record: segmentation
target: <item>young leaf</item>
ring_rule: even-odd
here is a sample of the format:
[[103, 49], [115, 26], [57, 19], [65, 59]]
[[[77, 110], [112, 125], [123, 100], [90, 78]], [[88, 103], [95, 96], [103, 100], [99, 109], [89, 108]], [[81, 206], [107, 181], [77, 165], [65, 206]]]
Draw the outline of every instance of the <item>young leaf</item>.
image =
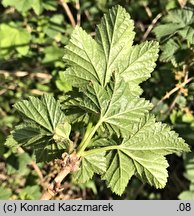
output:
[[115, 74], [111, 87], [107, 86], [105, 88], [96, 83], [87, 86], [87, 89], [80, 89], [84, 92], [84, 96], [79, 98], [76, 97], [75, 100], [71, 100], [71, 106], [77, 106], [86, 111], [97, 115], [102, 125], [110, 130], [116, 132], [118, 136], [120, 132], [124, 135], [128, 136], [132, 130], [132, 126], [134, 122], [138, 122], [140, 117], [143, 117], [145, 113], [153, 107], [149, 102], [137, 97], [134, 97], [130, 91], [128, 91], [128, 85], [120, 76]]
[[113, 72], [116, 71], [130, 80], [135, 80], [137, 84], [138, 84], [149, 77], [155, 66], [155, 62], [157, 58], [158, 49], [158, 45], [155, 41], [150, 43], [146, 42], [139, 46], [132, 46], [134, 35], [133, 28], [133, 24], [128, 13], [121, 6], [116, 6], [111, 9], [108, 14], [104, 16], [101, 23], [97, 28], [96, 41], [84, 31], [80, 27], [76, 27], [72, 34], [69, 44], [65, 48], [65, 52], [64, 59], [67, 64], [71, 66], [65, 72], [65, 78], [75, 86], [87, 84], [90, 80], [99, 84], [104, 87], [109, 82]]
[[[64, 78], [68, 81], [80, 91], [73, 91], [65, 102], [65, 106], [69, 111], [77, 107], [91, 116], [89, 125], [95, 124], [89, 127], [84, 137], [77, 150], [77, 155], [81, 157], [81, 168], [76, 174], [76, 180], [84, 182], [92, 178], [93, 174], [99, 172], [95, 165], [97, 155], [102, 162], [106, 158], [106, 170], [100, 173], [112, 191], [120, 195], [122, 194], [130, 178], [135, 175], [143, 181], [157, 188], [163, 188], [167, 181], [167, 170], [168, 164], [164, 156], [168, 154], [190, 150], [181, 138], [174, 132], [170, 131], [169, 127], [160, 123], [156, 123], [154, 117], [147, 115], [152, 106], [149, 102], [139, 97], [141, 92], [138, 85], [149, 77], [155, 66], [158, 50], [158, 43], [154, 42], [146, 42], [139, 45], [132, 46], [134, 35], [132, 23], [129, 16], [123, 8], [116, 6], [111, 9], [108, 14], [104, 16], [100, 24], [97, 28], [97, 32], [95, 40], [79, 27], [74, 30], [70, 42], [65, 48], [65, 53], [64, 60], [69, 67], [64, 73]], [[99, 157], [103, 152], [107, 152], [106, 157]], [[95, 136], [96, 141], [92, 138]]]

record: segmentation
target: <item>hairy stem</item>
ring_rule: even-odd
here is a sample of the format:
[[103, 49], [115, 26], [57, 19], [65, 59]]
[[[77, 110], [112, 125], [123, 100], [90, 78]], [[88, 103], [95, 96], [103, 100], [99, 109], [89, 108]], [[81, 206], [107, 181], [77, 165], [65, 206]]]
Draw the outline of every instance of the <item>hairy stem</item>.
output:
[[64, 179], [70, 172], [74, 172], [78, 169], [79, 165], [79, 159], [76, 154], [75, 152], [70, 155], [66, 153], [63, 154], [62, 157], [63, 158], [62, 163], [62, 169], [58, 174], [53, 181], [43, 193], [41, 199], [42, 200], [49, 200], [53, 197], [59, 192], [63, 190], [63, 187], [61, 187], [61, 183]]

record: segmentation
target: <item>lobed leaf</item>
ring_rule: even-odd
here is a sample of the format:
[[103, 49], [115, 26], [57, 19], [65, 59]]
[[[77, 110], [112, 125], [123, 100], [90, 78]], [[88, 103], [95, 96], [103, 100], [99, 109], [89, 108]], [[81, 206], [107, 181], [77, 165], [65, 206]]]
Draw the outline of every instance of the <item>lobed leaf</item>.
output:
[[29, 97], [29, 100], [24, 100], [16, 103], [14, 107], [16, 108], [18, 112], [24, 116], [25, 123], [23, 123], [16, 127], [8, 137], [5, 144], [10, 147], [15, 148], [19, 145], [26, 147], [31, 146], [34, 150], [37, 162], [45, 161], [49, 161], [54, 159], [60, 157], [67, 148], [70, 142], [69, 137], [70, 132], [71, 128], [69, 124], [66, 120], [65, 114], [61, 111], [59, 102], [58, 102], [51, 96], [47, 95], [43, 95], [40, 99], [33, 97]]
[[[166, 184], [168, 175], [166, 168], [169, 166], [164, 156], [168, 154], [179, 152], [189, 152], [189, 147], [185, 143], [183, 139], [179, 138], [177, 134], [164, 124], [159, 123], [155, 123], [155, 119], [151, 116], [143, 119], [134, 129], [134, 134], [129, 137], [128, 139], [124, 139], [117, 150], [112, 150], [107, 156], [107, 171], [103, 177], [107, 182], [108, 186], [117, 194], [122, 194], [130, 178], [135, 175], [144, 182], [146, 182], [153, 186], [157, 188], [163, 188]], [[122, 181], [116, 187], [115, 181]], [[123, 173], [125, 180], [119, 180], [122, 176]], [[110, 155], [113, 157], [110, 160]]]

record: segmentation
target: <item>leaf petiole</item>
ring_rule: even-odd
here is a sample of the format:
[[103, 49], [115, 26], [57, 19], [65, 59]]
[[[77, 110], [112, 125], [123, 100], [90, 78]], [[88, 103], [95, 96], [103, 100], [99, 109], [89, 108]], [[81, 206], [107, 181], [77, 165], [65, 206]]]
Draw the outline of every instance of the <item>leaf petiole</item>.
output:
[[83, 152], [80, 156], [85, 157], [90, 155], [99, 153], [100, 152], [108, 151], [113, 150], [117, 150], [121, 148], [121, 146], [119, 145], [112, 145], [114, 146], [110, 146], [99, 148], [94, 149]]
[[[80, 157], [83, 153], [85, 149], [86, 149], [90, 142], [92, 138], [101, 124], [102, 124], [103, 120], [101, 118], [98, 122], [93, 128], [87, 129], [86, 133], [81, 143], [80, 142], [80, 146], [78, 148], [77, 156]], [[89, 132], [88, 134], [88, 129], [89, 131]]]

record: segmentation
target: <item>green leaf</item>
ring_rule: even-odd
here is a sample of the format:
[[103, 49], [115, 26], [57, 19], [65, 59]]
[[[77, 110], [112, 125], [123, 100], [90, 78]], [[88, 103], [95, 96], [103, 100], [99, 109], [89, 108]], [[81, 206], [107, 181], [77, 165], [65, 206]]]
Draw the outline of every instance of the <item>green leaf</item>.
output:
[[194, 44], [194, 28], [189, 26], [183, 29], [178, 32], [183, 38], [189, 42], [189, 43]]
[[103, 74], [102, 72], [105, 64], [104, 55], [102, 48], [96, 41], [83, 30], [79, 27], [76, 27], [72, 34], [71, 39], [69, 43], [65, 48], [65, 54], [63, 58], [67, 64], [71, 65], [71, 67], [66, 70], [65, 75], [66, 79], [73, 84], [79, 85], [85, 83], [86, 83], [90, 80], [94, 81], [103, 85]]
[[21, 113], [24, 118], [25, 123], [19, 125], [15, 129], [7, 139], [5, 145], [16, 148], [19, 144], [25, 147], [33, 147], [36, 157], [37, 162], [45, 161], [49, 161], [54, 159], [60, 157], [65, 150], [70, 147], [71, 141], [69, 140], [69, 136], [71, 128], [67, 121], [63, 112], [61, 111], [59, 102], [58, 102], [51, 96], [47, 95], [43, 95], [40, 99], [33, 97], [29, 97], [29, 100], [24, 100], [17, 103], [13, 106]]
[[72, 90], [72, 87], [70, 83], [68, 82], [67, 81], [64, 76], [64, 73], [63, 72], [59, 72], [59, 76], [57, 80], [56, 81], [56, 85], [59, 90], [64, 92], [68, 92]]
[[87, 156], [82, 159], [81, 164], [79, 169], [74, 175], [75, 180], [81, 183], [84, 183], [93, 177], [94, 173], [101, 174], [105, 172], [106, 170], [106, 163], [105, 152], [101, 152], [94, 155]]
[[156, 65], [155, 62], [157, 60], [158, 56], [158, 44], [159, 43], [151, 41], [153, 42], [145, 42], [139, 45], [133, 46], [133, 47], [128, 54], [128, 60], [123, 62], [122, 63], [120, 67], [120, 72], [123, 77], [125, 81], [130, 81], [129, 86], [133, 83], [139, 84], [143, 81], [147, 80], [150, 76], [151, 73], [154, 69]]
[[133, 27], [133, 23], [130, 19], [130, 17], [123, 8], [117, 6], [112, 8], [107, 15], [105, 15], [97, 30], [96, 41], [78, 26], [72, 34], [71, 40], [65, 48], [65, 52], [64, 59], [66, 64], [71, 66], [64, 72], [64, 78], [74, 86], [78, 86], [83, 94], [82, 96], [76, 95], [70, 102], [70, 107], [77, 106], [86, 111], [93, 113], [99, 117], [99, 122], [105, 126], [108, 130], [116, 132], [118, 136], [120, 132], [124, 135], [129, 134], [132, 124], [136, 121], [151, 109], [151, 105], [146, 101], [137, 97], [141, 92], [138, 84], [149, 77], [155, 66], [155, 61], [157, 57], [158, 48], [158, 44], [154, 42], [147, 42], [136, 46], [132, 46], [134, 36]]
[[121, 151], [117, 150], [119, 151], [112, 151], [108, 154], [106, 158], [107, 160], [107, 170], [105, 174], [103, 175], [102, 179], [107, 181], [107, 186], [111, 188], [112, 191], [119, 195], [121, 195], [123, 192], [128, 183], [129, 179], [135, 174], [135, 169], [132, 160], [126, 155]]
[[14, 139], [12, 134], [8, 136], [5, 143], [5, 146], [9, 147], [12, 151], [12, 152], [16, 153], [18, 148], [18, 142]]
[[175, 41], [176, 40], [170, 39], [162, 48], [163, 51], [160, 57], [161, 61], [172, 61], [172, 60], [176, 61], [175, 58], [175, 56], [174, 56], [176, 52], [180, 47]]
[[28, 186], [23, 189], [20, 193], [19, 196], [21, 200], [36, 200], [40, 199], [41, 196], [40, 187], [39, 185], [35, 185], [33, 186]]
[[64, 18], [62, 14], [55, 14], [57, 15], [53, 15], [49, 20], [48, 24], [44, 26], [43, 30], [44, 32], [45, 33], [51, 38], [57, 41], [57, 42], [62, 41], [63, 37], [64, 36], [62, 36], [65, 31], [64, 20]]
[[[120, 5], [112, 8], [108, 14], [104, 16], [101, 23], [97, 28], [96, 41], [84, 31], [80, 27], [76, 27], [72, 34], [69, 44], [65, 48], [65, 52], [64, 59], [67, 64], [72, 66], [65, 71], [65, 78], [74, 85], [78, 86], [86, 84], [90, 81], [94, 81], [104, 87], [110, 80], [114, 71], [122, 74], [124, 78], [131, 81], [133, 80], [137, 84], [145, 80], [149, 77], [155, 66], [155, 62], [157, 58], [158, 48], [158, 44], [154, 42], [149, 43], [147, 42], [137, 46], [132, 46], [134, 35], [133, 28], [133, 24], [128, 13]], [[134, 89], [138, 85], [133, 85]]]
[[4, 23], [0, 25], [0, 55], [4, 55], [2, 56], [9, 54], [10, 50], [16, 49], [21, 55], [25, 55], [28, 53], [30, 40], [31, 40], [31, 35], [26, 30], [12, 25], [12, 23], [8, 24], [4, 24]]
[[190, 40], [193, 38], [191, 30], [191, 26], [194, 22], [194, 11], [193, 13], [192, 9], [187, 8], [184, 8], [182, 9], [178, 9], [170, 11], [168, 15], [163, 19], [163, 24], [158, 25], [154, 30], [154, 34], [155, 33], [158, 40], [160, 40], [166, 38], [167, 36], [170, 37], [177, 33], [178, 33], [184, 37], [182, 38], [186, 37], [187, 34]]
[[10, 6], [14, 6], [18, 11], [23, 13], [27, 11], [32, 7], [33, 3], [34, 0], [3, 0], [2, 3], [5, 7]]
[[32, 8], [33, 8], [36, 14], [39, 15], [42, 13], [43, 9], [43, 0], [3, 0], [2, 3], [5, 7], [10, 6], [12, 6], [16, 8], [19, 12], [24, 13], [31, 9]]
[[110, 11], [109, 9], [109, 13], [105, 14], [101, 21], [101, 24], [97, 26], [96, 38], [95, 38], [98, 44], [102, 47], [105, 58], [105, 62], [103, 70], [103, 77], [104, 79], [102, 83], [104, 87], [109, 81], [113, 71], [119, 68], [119, 64], [123, 61], [123, 57], [128, 54], [131, 49], [131, 48], [135, 34], [133, 30], [134, 29], [134, 25], [132, 19], [131, 21], [130, 15], [126, 12], [124, 8], [123, 8], [119, 6], [117, 7], [113, 7]]
[[170, 11], [167, 17], [165, 18], [166, 22], [171, 22], [181, 24], [183, 26], [190, 25], [194, 23], [194, 14], [192, 8], [186, 7], [182, 9], [178, 9]]
[[42, 62], [47, 64], [49, 63], [53, 63], [58, 60], [62, 60], [63, 54], [63, 52], [64, 54], [63, 49], [53, 46], [51, 46], [44, 49], [45, 56]]
[[56, 102], [54, 98], [50, 96], [46, 95], [43, 95], [41, 99], [41, 100], [35, 97], [29, 97], [29, 100], [24, 100], [17, 103], [14, 106], [25, 118], [31, 120], [48, 131], [52, 133], [58, 124], [64, 122], [65, 117], [64, 113], [60, 110], [60, 106], [59, 102]]
[[117, 135], [120, 136], [120, 132], [123, 136], [128, 136], [132, 132], [132, 128], [133, 124], [139, 121], [139, 118], [143, 117], [152, 107], [152, 106], [149, 102], [144, 100], [140, 98], [134, 97], [128, 88], [128, 84], [116, 73], [112, 81], [112, 87], [108, 86], [105, 88], [101, 87], [99, 84], [95, 83], [87, 86], [87, 89], [83, 88], [84, 95], [85, 96], [78, 98], [77, 94], [74, 100], [71, 100], [71, 106], [77, 106], [82, 109], [88, 112], [93, 113], [99, 118], [99, 122], [107, 129], [111, 132], [112, 131], [116, 132]]
[[57, 4], [56, 0], [45, 0], [47, 1], [43, 1], [43, 6], [46, 10], [55, 11], [57, 10]]
[[168, 23], [170, 24], [161, 24], [154, 28], [153, 32], [155, 33], [157, 40], [159, 40], [159, 41], [165, 37], [176, 33], [182, 26], [179, 25], [181, 24]]
[[40, 15], [43, 11], [43, 0], [33, 0], [32, 9], [33, 7], [34, 12], [38, 15]]
[[180, 200], [194, 200], [194, 191], [185, 191], [181, 193], [178, 197]]
[[169, 129], [166, 125], [159, 123], [155, 123], [155, 119], [153, 117], [143, 119], [136, 127], [133, 135], [131, 135], [128, 139], [124, 139], [120, 145], [116, 147], [117, 149], [110, 152], [107, 156], [107, 169], [106, 173], [103, 177], [107, 182], [108, 186], [111, 187], [112, 191], [120, 195], [122, 194], [130, 178], [135, 175], [144, 182], [146, 182], [153, 186], [157, 188], [162, 188], [166, 185], [167, 179], [167, 170], [168, 164], [164, 156], [168, 154], [179, 152], [187, 151], [188, 153], [189, 149], [182, 138], [178, 138], [177, 134]]
[[[155, 66], [155, 62], [158, 56], [158, 42], [145, 42], [139, 45], [132, 46], [134, 37], [133, 24], [130, 17], [122, 7], [116, 6], [111, 9], [103, 18], [100, 25], [98, 26], [95, 40], [79, 27], [76, 27], [68, 44], [65, 48], [64, 60], [68, 67], [64, 74], [64, 78], [74, 86], [73, 91], [68, 93], [64, 102], [67, 113], [71, 114], [71, 110], [77, 110], [77, 113], [87, 113], [90, 117], [89, 124], [84, 136], [77, 150], [77, 155], [81, 157], [82, 161], [80, 170], [76, 173], [76, 180], [85, 182], [90, 179], [96, 171], [93, 164], [97, 164], [97, 161], [93, 163], [88, 161], [88, 158], [94, 159], [100, 153], [106, 152], [106, 170], [101, 173], [102, 179], [106, 180], [108, 186], [114, 192], [120, 195], [122, 194], [130, 178], [135, 174], [140, 180], [158, 188], [163, 188], [166, 184], [168, 175], [167, 170], [168, 164], [164, 156], [168, 154], [189, 151], [189, 147], [185, 143], [175, 132], [171, 131], [169, 127], [160, 123], [156, 123], [154, 117], [147, 114], [153, 106], [147, 101], [140, 97], [141, 91], [139, 84], [149, 78]], [[98, 161], [104, 161], [100, 157]]]
[[30, 172], [30, 168], [27, 165], [31, 163], [31, 159], [29, 155], [26, 153], [21, 153], [23, 154], [19, 154], [11, 155], [7, 160], [7, 173], [8, 175], [15, 174], [21, 176], [19, 177], [23, 176], [27, 176]]

